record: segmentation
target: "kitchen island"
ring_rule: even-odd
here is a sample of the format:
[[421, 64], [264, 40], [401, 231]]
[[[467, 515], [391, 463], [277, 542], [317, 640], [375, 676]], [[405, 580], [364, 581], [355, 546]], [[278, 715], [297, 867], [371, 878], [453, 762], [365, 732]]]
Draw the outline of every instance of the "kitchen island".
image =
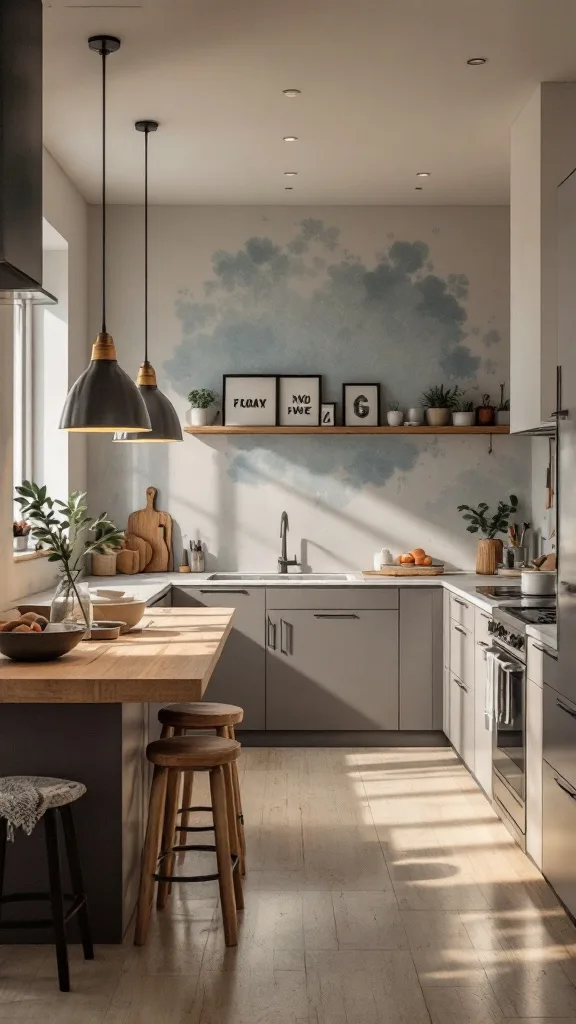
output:
[[[112, 642], [84, 642], [61, 660], [42, 663], [22, 663], [0, 658], [0, 775], [46, 775], [81, 781], [87, 786], [87, 795], [74, 806], [95, 942], [121, 942], [135, 907], [148, 792], [148, 766], [144, 754], [148, 736], [148, 703], [201, 700], [231, 630], [233, 608], [180, 609], [151, 608], [142, 621], [142, 629]], [[42, 890], [46, 888], [43, 828], [39, 828], [28, 838], [19, 832], [7, 856], [5, 890]], [[3, 941], [52, 941], [50, 932], [22, 931], [0, 933]], [[30, 918], [38, 909], [31, 904]]]

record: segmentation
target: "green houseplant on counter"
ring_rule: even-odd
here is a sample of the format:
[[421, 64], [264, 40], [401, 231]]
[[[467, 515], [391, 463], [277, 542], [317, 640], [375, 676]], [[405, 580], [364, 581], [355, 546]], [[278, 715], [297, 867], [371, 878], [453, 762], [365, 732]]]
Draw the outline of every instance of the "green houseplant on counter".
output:
[[463, 503], [457, 507], [462, 514], [464, 520], [468, 522], [467, 531], [474, 534], [483, 533], [485, 538], [478, 541], [476, 561], [476, 573], [486, 575], [492, 575], [496, 573], [498, 565], [503, 559], [503, 541], [497, 537], [498, 533], [506, 534], [511, 516], [516, 513], [518, 506], [518, 499], [516, 495], [510, 495], [509, 502], [500, 501], [494, 514], [489, 519], [489, 506], [482, 501], [475, 509]]
[[193, 426], [203, 426], [207, 425], [208, 414], [207, 409], [217, 401], [217, 393], [210, 389], [201, 388], [192, 390], [187, 397], [191, 405], [190, 416], [190, 424]]
[[87, 585], [79, 582], [85, 563], [85, 557], [92, 553], [106, 553], [120, 548], [123, 540], [123, 534], [108, 518], [106, 512], [95, 518], [87, 516], [86, 493], [74, 491], [65, 502], [47, 495], [47, 486], [40, 487], [32, 482], [26, 481], [15, 489], [18, 496], [16, 500], [31, 527], [32, 537], [50, 552], [48, 556], [49, 561], [60, 562], [60, 579], [52, 602], [50, 619], [55, 622], [84, 621], [89, 632], [91, 624], [91, 604]]
[[445, 388], [444, 385], [434, 385], [422, 394], [421, 399], [422, 404], [426, 409], [426, 419], [429, 426], [440, 427], [449, 425], [452, 411], [455, 407], [460, 395], [460, 388], [456, 385], [451, 388]]

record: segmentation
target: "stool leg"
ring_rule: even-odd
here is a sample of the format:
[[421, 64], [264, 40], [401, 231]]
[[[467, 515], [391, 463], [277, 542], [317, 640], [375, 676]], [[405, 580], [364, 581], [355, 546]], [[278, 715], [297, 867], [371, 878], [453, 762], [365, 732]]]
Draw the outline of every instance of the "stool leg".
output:
[[237, 946], [237, 920], [232, 873], [226, 805], [226, 797], [222, 767], [218, 766], [210, 770], [210, 780], [211, 800], [213, 812], [219, 884], [224, 927], [225, 941], [227, 946]]
[[244, 904], [240, 864], [241, 864], [240, 851], [240, 845], [239, 841], [232, 778], [231, 764], [225, 764], [223, 767], [226, 798], [226, 804], [228, 825], [231, 854], [237, 858], [237, 862], [233, 870], [233, 881], [236, 907], [237, 911], [244, 910]]
[[[162, 854], [169, 853], [175, 844], [175, 834], [177, 821], [178, 803], [180, 784], [180, 771], [171, 767], [168, 771], [168, 777], [165, 804], [161, 850]], [[157, 905], [159, 910], [165, 907], [170, 883], [164, 882], [158, 882]], [[174, 871], [174, 854], [171, 853], [161, 861], [159, 872], [164, 875], [172, 875]]]
[[50, 896], [56, 951], [59, 985], [61, 991], [66, 992], [70, 991], [69, 969], [66, 936], [58, 835], [56, 810], [47, 810], [44, 816], [47, 859], [48, 866]]
[[[231, 765], [237, 817], [238, 821], [238, 832], [240, 843], [241, 867], [241, 872], [243, 876], [246, 874], [246, 846], [244, 824], [238, 769], [238, 763], [236, 759]], [[235, 740], [235, 729], [233, 725], [228, 728], [229, 738]]]
[[7, 839], [7, 820], [3, 816], [0, 820], [0, 919], [1, 921], [2, 909], [2, 899], [4, 888], [4, 879]]
[[85, 889], [73, 813], [70, 805], [65, 805], [60, 811], [63, 827], [65, 843], [68, 861], [73, 894], [78, 899], [82, 899], [83, 903], [78, 912], [78, 921], [85, 960], [94, 960], [94, 954], [87, 900]]
[[[185, 771], [183, 775], [182, 802], [182, 808], [190, 808], [192, 804], [193, 784], [194, 775], [193, 771]], [[189, 826], [191, 814], [190, 810], [186, 810], [181, 813], [180, 820], [183, 827]], [[184, 832], [182, 841], [184, 842], [187, 834]]]
[[142, 855], [141, 872], [135, 931], [134, 944], [138, 946], [144, 945], [146, 941], [153, 900], [154, 886], [154, 880], [153, 875], [156, 870], [164, 812], [167, 778], [167, 769], [155, 765], [150, 795], [149, 809], [145, 840]]

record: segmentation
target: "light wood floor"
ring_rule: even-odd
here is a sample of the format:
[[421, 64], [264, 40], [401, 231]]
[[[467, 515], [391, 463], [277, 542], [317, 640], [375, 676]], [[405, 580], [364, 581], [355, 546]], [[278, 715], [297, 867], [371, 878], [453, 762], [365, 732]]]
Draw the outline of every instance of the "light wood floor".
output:
[[75, 947], [72, 951], [72, 994], [59, 994], [51, 947], [0, 947], [0, 1024], [37, 1020], [54, 1024], [383, 1024], [576, 1024], [576, 932], [541, 876], [515, 845], [466, 770], [448, 749], [346, 750], [257, 749], [243, 753], [241, 768], [248, 841], [246, 903], [237, 950], [225, 950], [214, 885], [178, 887], [168, 908], [154, 919], [147, 948], [98, 947], [96, 963], [83, 963]]

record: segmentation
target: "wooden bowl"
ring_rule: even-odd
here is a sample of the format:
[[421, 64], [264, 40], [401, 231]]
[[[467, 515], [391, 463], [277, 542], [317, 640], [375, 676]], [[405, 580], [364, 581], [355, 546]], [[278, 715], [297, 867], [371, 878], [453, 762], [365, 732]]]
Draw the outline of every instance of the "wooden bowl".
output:
[[125, 623], [120, 621], [92, 621], [90, 637], [86, 639], [95, 641], [102, 640], [114, 640], [118, 638], [123, 627], [125, 627]]
[[86, 631], [85, 626], [65, 623], [48, 623], [43, 632], [22, 633], [12, 632], [0, 632], [0, 652], [7, 657], [17, 661], [37, 662], [54, 660], [68, 653], [78, 645], [83, 638]]
[[92, 602], [94, 613], [94, 618], [100, 621], [120, 621], [126, 624], [125, 628], [121, 628], [121, 634], [138, 625], [142, 618], [146, 609], [146, 601], [125, 600], [123, 601], [94, 600]]

